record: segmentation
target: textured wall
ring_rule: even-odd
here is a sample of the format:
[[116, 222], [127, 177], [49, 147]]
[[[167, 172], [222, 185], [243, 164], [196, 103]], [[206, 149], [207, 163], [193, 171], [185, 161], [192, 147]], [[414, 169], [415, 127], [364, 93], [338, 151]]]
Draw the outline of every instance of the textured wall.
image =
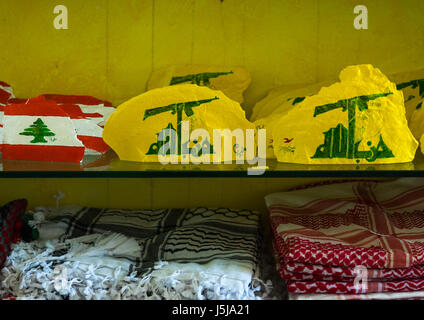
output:
[[[391, 73], [424, 67], [424, 18], [424, 1], [418, 0], [180, 0], [1, 0], [0, 6], [0, 80], [11, 83], [19, 97], [34, 96], [43, 93], [65, 93], [88, 94], [109, 99], [117, 104], [144, 91], [152, 68], [175, 63], [203, 63], [246, 66], [253, 74], [253, 82], [246, 95], [246, 109], [249, 114], [253, 104], [274, 86], [310, 82], [336, 77], [343, 67], [350, 64], [371, 63], [381, 68], [384, 73]], [[369, 30], [358, 31], [353, 28], [353, 8], [359, 4], [366, 4], [369, 10]], [[57, 30], [53, 28], [53, 8], [58, 4], [67, 5], [69, 12], [69, 30]]]
[[317, 182], [331, 179], [323, 179], [315, 178], [307, 179], [293, 178], [289, 179], [279, 178], [233, 178], [191, 179], [180, 178], [164, 179], [159, 179], [0, 179], [0, 205], [13, 199], [24, 198], [28, 199], [31, 208], [41, 205], [55, 206], [56, 201], [53, 196], [60, 190], [67, 196], [59, 204], [77, 204], [98, 207], [121, 208], [167, 208], [171, 207], [178, 208], [202, 206], [215, 207], [229, 207], [243, 209], [254, 209], [266, 212], [264, 196], [271, 193], [282, 191], [307, 183]]

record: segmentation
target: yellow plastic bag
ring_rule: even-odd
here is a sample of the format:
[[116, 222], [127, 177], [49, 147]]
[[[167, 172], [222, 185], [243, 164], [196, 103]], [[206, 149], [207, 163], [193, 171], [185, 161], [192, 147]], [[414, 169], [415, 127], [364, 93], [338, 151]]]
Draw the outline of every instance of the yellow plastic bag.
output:
[[284, 107], [287, 112], [293, 107], [304, 100], [306, 96], [310, 96], [316, 94], [323, 86], [327, 86], [335, 82], [326, 81], [318, 83], [306, 85], [299, 85], [281, 86], [271, 90], [265, 98], [256, 103], [253, 109], [250, 120], [253, 121], [267, 117], [278, 109], [279, 109], [280, 114]]
[[276, 124], [277, 124], [279, 119], [287, 114], [291, 110], [304, 100], [307, 95], [311, 95], [317, 93], [322, 86], [329, 85], [329, 82], [323, 82], [289, 91], [283, 91], [283, 87], [278, 88], [273, 90], [269, 93], [268, 97], [261, 101], [265, 104], [258, 103], [255, 107], [260, 107], [263, 109], [258, 110], [259, 114], [269, 114], [266, 116], [258, 119], [254, 122], [257, 129], [266, 129], [267, 133], [267, 145], [266, 150], [267, 158], [275, 158], [273, 147], [273, 138], [272, 133]]
[[[238, 103], [230, 99], [220, 91], [212, 90], [208, 88], [190, 84], [154, 89], [142, 94], [120, 105], [107, 121], [103, 131], [103, 139], [118, 155], [121, 160], [144, 162], [154, 162], [161, 161], [159, 156], [175, 156], [179, 163], [189, 163], [189, 156], [196, 160], [202, 159], [203, 164], [206, 158], [212, 163], [214, 154], [218, 151], [214, 137], [214, 129], [227, 129], [231, 130], [240, 129], [245, 133], [248, 128], [254, 133], [254, 125], [246, 119], [244, 111]], [[225, 154], [225, 142], [221, 140], [221, 161], [231, 161], [243, 157], [249, 159], [240, 144], [235, 138], [230, 140], [231, 154]], [[193, 137], [195, 129], [204, 129], [209, 136]], [[163, 136], [163, 129], [168, 129], [169, 136]], [[170, 148], [166, 149], [166, 143]]]
[[295, 108], [279, 119], [272, 131], [274, 151], [278, 161], [283, 162], [310, 164], [397, 163], [409, 162], [413, 160], [418, 144], [407, 125], [403, 96], [402, 92], [398, 91], [395, 83], [390, 82], [386, 76], [382, 74], [380, 70], [370, 65], [360, 65], [345, 68], [340, 75], [341, 82], [322, 88], [317, 95], [308, 97]]
[[406, 115], [410, 129], [416, 139], [420, 139], [424, 132], [424, 110], [423, 106], [424, 100], [424, 69], [411, 72], [401, 73], [391, 76], [391, 80], [397, 84], [397, 88], [403, 92], [405, 101]]
[[215, 90], [220, 90], [231, 99], [232, 99], [240, 103], [244, 102], [243, 93], [250, 85], [251, 79], [250, 73], [246, 69], [239, 67], [207, 66], [198, 65], [179, 65], [166, 67], [156, 70], [152, 73], [148, 83], [148, 90], [169, 86], [184, 84], [196, 84], [200, 86], [206, 86]]

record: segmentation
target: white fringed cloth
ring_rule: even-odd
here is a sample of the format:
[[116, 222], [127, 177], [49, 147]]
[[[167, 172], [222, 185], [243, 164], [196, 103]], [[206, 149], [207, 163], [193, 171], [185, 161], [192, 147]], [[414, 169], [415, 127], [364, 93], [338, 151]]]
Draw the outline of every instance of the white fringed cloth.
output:
[[259, 279], [258, 266], [261, 240], [260, 213], [244, 210], [216, 209], [205, 208], [156, 210], [121, 210], [99, 209], [71, 206], [58, 209], [37, 208], [37, 214], [42, 213], [49, 219], [40, 225], [40, 240], [32, 243], [21, 242], [14, 247], [0, 275], [0, 297], [14, 297], [18, 299], [71, 299], [144, 300], [149, 299], [188, 300], [246, 300], [267, 298], [272, 288], [270, 282], [265, 283]]

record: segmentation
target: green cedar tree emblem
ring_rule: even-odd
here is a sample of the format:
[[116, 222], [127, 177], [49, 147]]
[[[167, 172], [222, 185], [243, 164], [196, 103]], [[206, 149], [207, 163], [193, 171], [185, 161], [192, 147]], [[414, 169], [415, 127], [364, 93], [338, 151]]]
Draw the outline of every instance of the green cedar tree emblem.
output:
[[29, 143], [47, 143], [48, 141], [44, 139], [44, 137], [49, 136], [55, 136], [55, 135], [44, 123], [41, 118], [39, 118], [28, 128], [24, 129], [24, 131], [18, 134], [28, 136], [34, 136], [34, 139]]

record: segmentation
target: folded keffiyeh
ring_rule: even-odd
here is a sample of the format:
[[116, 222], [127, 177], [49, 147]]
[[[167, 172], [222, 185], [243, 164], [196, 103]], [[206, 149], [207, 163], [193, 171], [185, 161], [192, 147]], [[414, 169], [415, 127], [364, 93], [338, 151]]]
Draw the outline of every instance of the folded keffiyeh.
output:
[[266, 197], [278, 251], [283, 259], [288, 262], [313, 264], [340, 267], [355, 267], [360, 265], [370, 268], [404, 268], [424, 264], [424, 181], [412, 178], [382, 183], [361, 181], [322, 186], [289, 192], [273, 194]]
[[[20, 244], [15, 249], [14, 261], [28, 261], [28, 257], [36, 252], [32, 259], [39, 262], [31, 267], [16, 267], [12, 261], [3, 269], [7, 291], [4, 296], [14, 296], [20, 299], [60, 299], [65, 297], [75, 299], [252, 299], [265, 298], [270, 290], [269, 285], [258, 279], [258, 264], [261, 240], [260, 214], [249, 210], [213, 209], [206, 208], [154, 210], [125, 210], [103, 209], [70, 206], [58, 209], [36, 209], [43, 212], [49, 220], [40, 227], [41, 242], [29, 244], [36, 247], [24, 247]], [[68, 276], [67, 283], [73, 284], [66, 290], [57, 290], [54, 286], [54, 263], [57, 267], [58, 260], [66, 269]], [[106, 265], [118, 267], [125, 272], [118, 275], [100, 272], [101, 260], [108, 261]], [[112, 257], [106, 248], [115, 248], [117, 243], [132, 243], [129, 239], [134, 239], [135, 243], [130, 246], [130, 256], [123, 245]], [[36, 283], [35, 288], [31, 281], [26, 282], [25, 290], [17, 290], [16, 279], [31, 279]], [[84, 273], [89, 271], [90, 275], [84, 278]], [[18, 277], [19, 272], [24, 273], [24, 277]], [[43, 241], [48, 241], [48, 246], [43, 245]], [[40, 282], [33, 279], [45, 279]], [[91, 248], [87, 241], [93, 243]]]
[[[305, 281], [310, 280], [333, 281], [353, 281], [358, 275], [356, 268], [336, 267], [297, 263], [285, 263], [281, 259], [278, 264], [282, 267], [279, 270], [282, 278], [288, 280], [294, 280]], [[401, 279], [407, 280], [412, 279], [424, 278], [424, 266], [415, 266], [410, 268], [390, 269], [367, 269], [368, 281], [378, 280], [395, 281]]]
[[[270, 195], [266, 197], [274, 239], [275, 254], [278, 264], [278, 271], [282, 278], [286, 280], [289, 292], [301, 294], [351, 294], [424, 291], [424, 182], [420, 179], [406, 178], [390, 182], [358, 181], [326, 184]], [[359, 286], [354, 280], [359, 276], [357, 268], [366, 269], [367, 287]]]
[[419, 291], [417, 292], [407, 292], [385, 293], [356, 294], [297, 294], [289, 293], [289, 300], [420, 300], [424, 299], [424, 291]]
[[337, 294], [381, 293], [398, 292], [403, 292], [424, 291], [424, 279], [418, 279], [416, 280], [392, 281], [383, 282], [371, 281], [368, 282], [366, 287], [361, 285], [359, 286], [353, 282], [319, 281], [287, 281], [287, 287], [289, 292], [301, 294], [326, 293]]

